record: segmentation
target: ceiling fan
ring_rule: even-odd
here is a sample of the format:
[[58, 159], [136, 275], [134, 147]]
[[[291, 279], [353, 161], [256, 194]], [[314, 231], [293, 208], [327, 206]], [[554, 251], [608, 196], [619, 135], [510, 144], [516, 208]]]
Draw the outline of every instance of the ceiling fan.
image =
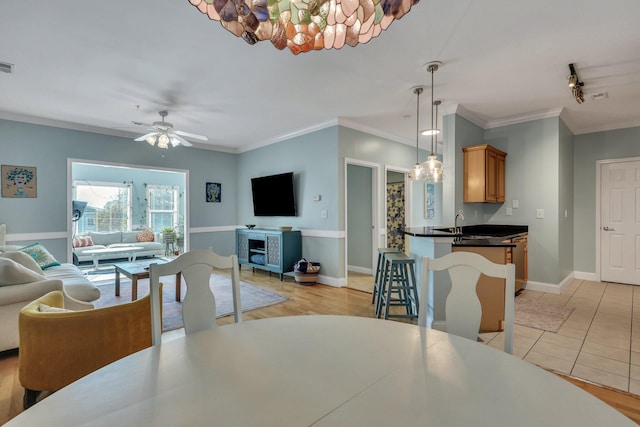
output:
[[153, 131], [135, 139], [135, 141], [145, 141], [151, 145], [157, 145], [159, 148], [168, 149], [170, 144], [175, 147], [181, 144], [188, 147], [193, 145], [183, 137], [204, 141], [209, 139], [205, 136], [191, 133], [178, 130], [174, 130], [173, 124], [165, 121], [165, 117], [169, 116], [167, 110], [162, 110], [158, 112], [161, 117], [161, 121], [155, 121], [150, 129], [148, 129]]

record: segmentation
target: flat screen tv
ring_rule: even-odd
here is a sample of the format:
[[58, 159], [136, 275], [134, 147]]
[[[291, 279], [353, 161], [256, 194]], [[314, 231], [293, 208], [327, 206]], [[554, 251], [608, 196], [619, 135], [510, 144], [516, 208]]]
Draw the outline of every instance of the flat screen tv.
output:
[[293, 172], [253, 178], [251, 180], [254, 211], [254, 216], [297, 216], [295, 197]]

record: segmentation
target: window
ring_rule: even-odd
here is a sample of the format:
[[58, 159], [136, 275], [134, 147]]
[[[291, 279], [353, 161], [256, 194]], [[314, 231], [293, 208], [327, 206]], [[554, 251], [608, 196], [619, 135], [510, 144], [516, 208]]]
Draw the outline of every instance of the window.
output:
[[179, 194], [177, 186], [161, 185], [147, 185], [148, 215], [149, 225], [154, 231], [159, 232], [168, 227], [174, 228], [178, 226], [178, 208], [179, 210], [178, 197]]
[[73, 186], [73, 199], [88, 202], [83, 215], [77, 223], [76, 234], [86, 234], [91, 231], [104, 232], [131, 231], [131, 187], [125, 184], [108, 182], [74, 181]]

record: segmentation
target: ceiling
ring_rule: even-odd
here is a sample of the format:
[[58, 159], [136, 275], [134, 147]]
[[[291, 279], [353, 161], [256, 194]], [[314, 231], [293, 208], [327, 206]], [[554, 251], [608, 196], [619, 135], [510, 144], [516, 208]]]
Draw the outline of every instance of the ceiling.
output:
[[[146, 133], [147, 126], [132, 124], [159, 121], [158, 110], [167, 109], [176, 129], [209, 136], [208, 144], [196, 146], [232, 152], [241, 152], [338, 123], [408, 144], [415, 144], [415, 96], [410, 89], [419, 84], [427, 87], [421, 98], [421, 128], [430, 127], [430, 76], [424, 65], [437, 59], [445, 64], [435, 74], [435, 99], [442, 99], [441, 111], [447, 114], [455, 111], [486, 128], [560, 114], [575, 134], [640, 125], [640, 3], [636, 0], [584, 0], [578, 3], [566, 0], [513, 1], [509, 0], [421, 0], [411, 11], [366, 45], [298, 54], [276, 50], [269, 41], [250, 46], [192, 7], [188, 1], [116, 0], [97, 2], [69, 0], [62, 2], [3, 2], [0, 18], [0, 62], [15, 64], [13, 74], [0, 73], [0, 118], [131, 137]], [[568, 63], [575, 63], [587, 101], [579, 106], [573, 98], [567, 84]], [[607, 99], [592, 100], [593, 95], [607, 93]]]

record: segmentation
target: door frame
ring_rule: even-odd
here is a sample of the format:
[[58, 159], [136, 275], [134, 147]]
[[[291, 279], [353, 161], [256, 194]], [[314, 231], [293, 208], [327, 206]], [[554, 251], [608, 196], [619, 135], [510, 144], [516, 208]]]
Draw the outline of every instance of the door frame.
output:
[[377, 246], [379, 243], [379, 223], [380, 199], [379, 195], [380, 189], [380, 164], [372, 162], [351, 158], [345, 157], [344, 162], [344, 226], [345, 230], [344, 247], [344, 263], [346, 284], [348, 285], [348, 234], [348, 165], [354, 165], [372, 169], [372, 227], [372, 244], [371, 260], [372, 270], [376, 264]]
[[595, 271], [596, 280], [601, 282], [601, 276], [602, 272], [601, 265], [602, 261], [601, 256], [601, 240], [600, 236], [601, 224], [602, 197], [601, 193], [602, 177], [602, 169], [604, 165], [609, 164], [633, 162], [640, 161], [640, 157], [631, 157], [627, 158], [622, 158], [598, 160], [596, 162], [596, 201], [595, 206], [596, 210], [595, 215]]

